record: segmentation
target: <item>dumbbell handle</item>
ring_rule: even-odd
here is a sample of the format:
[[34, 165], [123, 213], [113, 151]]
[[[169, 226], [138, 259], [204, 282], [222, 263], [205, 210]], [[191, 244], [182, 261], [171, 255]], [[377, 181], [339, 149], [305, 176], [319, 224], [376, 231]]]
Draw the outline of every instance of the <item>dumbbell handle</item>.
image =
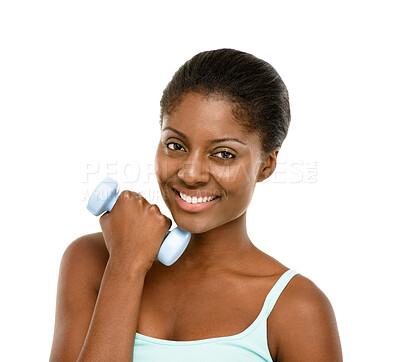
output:
[[[97, 216], [105, 212], [110, 212], [114, 206], [119, 196], [119, 187], [117, 182], [110, 178], [105, 178], [96, 188], [90, 196], [87, 207], [90, 212]], [[170, 231], [169, 231], [160, 248], [157, 257], [160, 262], [167, 266], [171, 265], [182, 255], [190, 240], [192, 234], [177, 227]]]

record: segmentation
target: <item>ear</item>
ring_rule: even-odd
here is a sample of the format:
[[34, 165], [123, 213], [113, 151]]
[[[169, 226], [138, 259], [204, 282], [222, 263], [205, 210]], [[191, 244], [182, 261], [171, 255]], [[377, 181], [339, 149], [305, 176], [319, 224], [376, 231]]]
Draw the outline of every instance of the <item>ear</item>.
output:
[[275, 171], [277, 160], [277, 156], [279, 152], [280, 148], [278, 145], [274, 150], [269, 153], [262, 161], [260, 165], [257, 180], [257, 182], [261, 182], [271, 176], [274, 171]]

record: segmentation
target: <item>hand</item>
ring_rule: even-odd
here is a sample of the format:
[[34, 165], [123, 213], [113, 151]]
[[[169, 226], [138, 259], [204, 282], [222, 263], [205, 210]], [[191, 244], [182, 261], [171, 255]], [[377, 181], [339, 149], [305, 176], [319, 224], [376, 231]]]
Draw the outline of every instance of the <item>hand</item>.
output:
[[161, 213], [157, 205], [151, 204], [140, 194], [130, 191], [123, 191], [120, 195], [116, 203], [111, 212], [103, 214], [100, 219], [100, 224], [107, 249], [111, 258], [129, 265], [149, 270], [157, 256], [159, 249], [171, 226], [172, 221]]

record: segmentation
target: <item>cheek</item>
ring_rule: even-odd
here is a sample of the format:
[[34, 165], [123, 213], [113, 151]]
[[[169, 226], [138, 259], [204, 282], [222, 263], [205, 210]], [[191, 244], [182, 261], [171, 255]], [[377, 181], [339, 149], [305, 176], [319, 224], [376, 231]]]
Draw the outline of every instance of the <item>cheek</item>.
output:
[[216, 175], [216, 179], [222, 184], [226, 185], [227, 189], [245, 192], [247, 188], [251, 185], [255, 183], [255, 172], [254, 168], [251, 163], [243, 162], [233, 166], [224, 167], [219, 170], [215, 170], [214, 174]]
[[163, 153], [161, 148], [159, 144], [156, 154], [155, 159], [155, 172], [157, 180], [161, 187], [162, 180], [163, 181], [165, 178], [165, 172], [164, 167], [165, 169], [165, 163], [163, 159]]
[[177, 169], [176, 163], [172, 160], [165, 154], [162, 147], [162, 145], [158, 147], [155, 159], [155, 172], [158, 182], [160, 186], [164, 183], [168, 181], [176, 172], [176, 167]]
[[242, 163], [238, 165], [225, 168], [219, 175], [219, 181], [221, 185], [226, 191], [228, 200], [231, 199], [235, 202], [237, 207], [242, 208], [246, 208], [250, 202], [251, 198], [253, 194], [256, 181], [255, 178], [255, 173], [253, 168], [250, 164]]

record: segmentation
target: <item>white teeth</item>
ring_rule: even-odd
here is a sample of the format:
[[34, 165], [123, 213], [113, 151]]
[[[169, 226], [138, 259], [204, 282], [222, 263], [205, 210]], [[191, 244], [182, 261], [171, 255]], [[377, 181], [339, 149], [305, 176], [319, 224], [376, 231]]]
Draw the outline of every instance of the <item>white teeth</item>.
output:
[[180, 197], [185, 201], [188, 203], [195, 204], [201, 203], [208, 202], [215, 199], [217, 197], [215, 196], [204, 197], [200, 197], [192, 196], [194, 197], [188, 196], [179, 192]]

